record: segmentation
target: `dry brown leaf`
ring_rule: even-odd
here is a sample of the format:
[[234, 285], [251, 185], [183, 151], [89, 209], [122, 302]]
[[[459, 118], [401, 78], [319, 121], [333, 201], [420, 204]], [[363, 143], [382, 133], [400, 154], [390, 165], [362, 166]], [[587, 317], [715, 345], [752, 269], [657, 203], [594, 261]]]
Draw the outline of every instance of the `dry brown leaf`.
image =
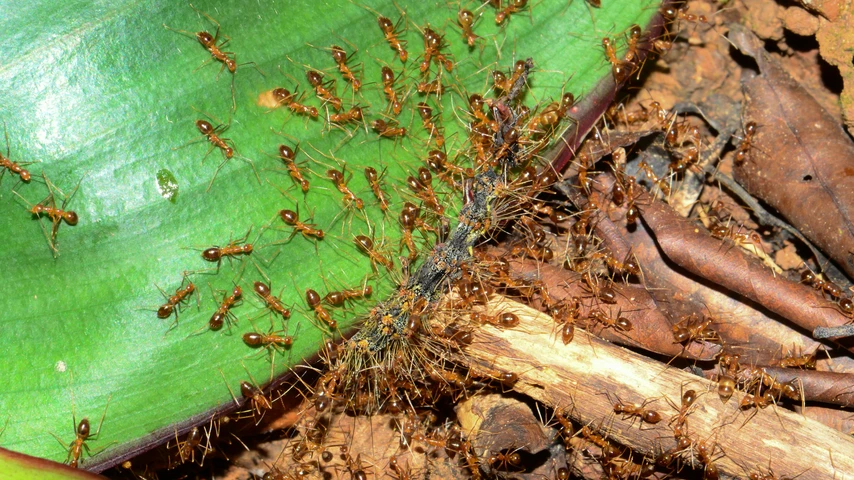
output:
[[732, 26], [729, 37], [743, 52], [754, 57], [763, 73], [743, 85], [747, 102], [744, 115], [746, 122], [754, 122], [758, 127], [746, 160], [734, 169], [735, 178], [752, 194], [774, 207], [805, 235], [837, 262], [848, 275], [854, 277], [854, 143], [842, 129], [839, 120], [826, 112], [804, 88], [789, 76], [776, 61], [769, 56], [756, 36], [742, 27]]

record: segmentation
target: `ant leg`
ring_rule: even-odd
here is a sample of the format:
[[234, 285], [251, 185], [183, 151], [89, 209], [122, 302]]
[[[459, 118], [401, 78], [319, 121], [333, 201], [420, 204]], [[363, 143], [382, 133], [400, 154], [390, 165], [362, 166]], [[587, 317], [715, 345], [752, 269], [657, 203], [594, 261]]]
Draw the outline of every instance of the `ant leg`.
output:
[[206, 190], [206, 192], [210, 191], [212, 185], [220, 170], [229, 160], [227, 157], [226, 159], [222, 161], [215, 171], [214, 175], [209, 184]]
[[[257, 64], [257, 63], [253, 61], [254, 62], [247, 62], [240, 64], [237, 65], [237, 69], [238, 68], [245, 65], [252, 65], [258, 72], [260, 74], [265, 77], [266, 77], [266, 75], [260, 68]], [[233, 53], [231, 52], [225, 52], [228, 53]]]
[[199, 70], [205, 66], [213, 61], [212, 57], [211, 59], [206, 60], [200, 65], [195, 69], [194, 68], [193, 73], [197, 72]]
[[195, 140], [193, 140], [182, 145], [178, 147], [173, 147], [172, 150], [175, 151], [190, 145], [201, 142], [202, 141], [206, 141], [208, 137], [204, 136], [201, 136], [201, 137]]
[[210, 16], [210, 15], [203, 11], [196, 8], [193, 4], [189, 4], [190, 7], [194, 9], [197, 13], [205, 17], [217, 27], [216, 30], [215, 39], [217, 38], [219, 33], [220, 27], [220, 23]]
[[175, 32], [192, 38], [196, 38], [196, 34], [195, 33], [170, 27], [164, 23], [163, 27], [167, 29]]
[[[232, 73], [231, 85], [232, 107], [232, 113], [236, 113], [236, 103], [235, 82], [235, 78], [236, 74]], [[217, 80], [218, 82], [219, 73], [217, 76]], [[222, 68], [221, 67], [220, 73], [222, 72]], [[225, 65], [223, 63], [223, 69]]]

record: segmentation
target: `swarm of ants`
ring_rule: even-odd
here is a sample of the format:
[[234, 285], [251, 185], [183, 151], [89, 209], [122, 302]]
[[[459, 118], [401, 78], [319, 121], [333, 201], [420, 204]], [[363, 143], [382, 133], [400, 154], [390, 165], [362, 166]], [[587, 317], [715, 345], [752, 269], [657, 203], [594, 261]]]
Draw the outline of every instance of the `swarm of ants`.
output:
[[[253, 381], [242, 381], [233, 414], [215, 417], [171, 439], [160, 454], [169, 469], [237, 455], [239, 420], [250, 419], [256, 427], [283, 404], [300, 413], [281, 430], [281, 455], [253, 471], [254, 479], [467, 477], [472, 478], [749, 478], [753, 480], [812, 478], [825, 466], [793, 472], [804, 462], [784, 461], [732, 451], [731, 424], [750, 429], [755, 416], [785, 426], [808, 399], [807, 374], [830, 348], [812, 341], [806, 351], [756, 353], [718, 306], [696, 300], [670, 302], [665, 287], [682, 280], [660, 278], [651, 234], [647, 244], [629, 242], [635, 233], [656, 229], [660, 210], [691, 213], [699, 222], [690, 227], [714, 242], [721, 257], [740, 255], [774, 268], [763, 234], [733, 221], [730, 203], [698, 201], [704, 182], [725, 181], [715, 162], [726, 152], [736, 165], [749, 161], [760, 124], [710, 121], [697, 107], [685, 104], [668, 110], [656, 100], [612, 105], [595, 124], [574, 116], [583, 100], [568, 92], [552, 101], [526, 105], [526, 93], [536, 77], [536, 56], [489, 73], [489, 89], [467, 95], [465, 146], [450, 155], [440, 115], [426, 102], [416, 104], [420, 127], [428, 138], [424, 164], [405, 180], [408, 198], [399, 213], [393, 212], [380, 172], [370, 166], [363, 170], [371, 192], [353, 191], [348, 170], [331, 167], [312, 178], [296, 161], [297, 149], [281, 144], [278, 154], [295, 186], [305, 194], [316, 181], [330, 183], [349, 212], [364, 211], [369, 196], [384, 213], [394, 213], [402, 232], [397, 259], [384, 241], [362, 234], [352, 235], [353, 246], [370, 261], [373, 275], [390, 274], [401, 264], [405, 275], [391, 296], [377, 301], [361, 320], [358, 331], [324, 342], [318, 361], [264, 387]], [[553, 347], [571, 349], [583, 342], [606, 358], [620, 358], [617, 348], [603, 339], [646, 353], [662, 370], [686, 368], [670, 377], [684, 379], [656, 398], [624, 377], [595, 393], [576, 392], [547, 399], [525, 391], [539, 366], [488, 356], [485, 344], [498, 342], [528, 328], [543, 328], [543, 318]], [[409, 94], [442, 95], [456, 62], [447, 51], [448, 36], [428, 25], [420, 31], [424, 43], [416, 69], [425, 74], [405, 92], [391, 67], [383, 66], [380, 88], [390, 115], [367, 122], [369, 106], [345, 106], [329, 73], [309, 69], [305, 76], [325, 108], [330, 129], [360, 124], [388, 142], [412, 135], [412, 127], [394, 120]], [[710, 19], [667, 1], [650, 27], [632, 26], [622, 38], [604, 37], [600, 43], [612, 74], [605, 87], [611, 89], [640, 77], [644, 63], [675, 48], [681, 26], [708, 26]], [[833, 281], [805, 264], [797, 280], [827, 316], [851, 319], [854, 308], [844, 275]], [[527, 414], [514, 415], [504, 424], [475, 422], [469, 409], [496, 409], [486, 394], [515, 391], [529, 396], [515, 402], [535, 406], [540, 424], [535, 433], [503, 432]], [[372, 286], [366, 284], [326, 292], [304, 288], [307, 315], [331, 333], [339, 329], [331, 310], [372, 298]], [[58, 227], [77, 224], [77, 215], [65, 207], [71, 197], [52, 187], [50, 196], [30, 209], [32, 215], [51, 219], [53, 231], [45, 233], [55, 254]], [[287, 328], [243, 333], [245, 346], [274, 353], [288, 350], [295, 340]], [[275, 215], [298, 240], [321, 241], [326, 235], [307, 214], [284, 208]], [[208, 329], [230, 328], [245, 291], [237, 285], [220, 295]], [[266, 94], [270, 106], [287, 108], [296, 116], [315, 118], [321, 113], [296, 92], [277, 87]], [[232, 76], [240, 65], [215, 34], [168, 28], [196, 39]], [[211, 151], [220, 150], [225, 162], [238, 155], [231, 139], [221, 137], [228, 126], [197, 120], [196, 127]], [[355, 93], [366, 86], [344, 47], [332, 45], [328, 50], [340, 79]], [[254, 295], [284, 326], [292, 310], [267, 280], [253, 282]], [[203, 260], [217, 264], [255, 252], [247, 236], [202, 251]], [[400, 24], [378, 14], [379, 34], [402, 63], [413, 49], [403, 38]], [[68, 448], [68, 463], [78, 467], [92, 437], [89, 419], [82, 419]], [[156, 317], [170, 319], [198, 290], [190, 281], [167, 296]], [[526, 0], [489, 1], [499, 25], [530, 8]], [[475, 12], [461, 8], [455, 21], [463, 42], [476, 46]], [[452, 228], [438, 181], [463, 201]], [[357, 437], [360, 423], [378, 431], [385, 444], [369, 450]], [[153, 478], [143, 459], [128, 460], [116, 474]], [[0, 166], [27, 182], [30, 173], [0, 154]], [[644, 312], [643, 301], [658, 305], [657, 324]], [[506, 357], [539, 348], [514, 344]], [[416, 238], [436, 240], [427, 251]], [[802, 235], [792, 234], [811, 251], [815, 249]], [[750, 194], [730, 186], [740, 201]], [[546, 439], [535, 449], [532, 437]], [[714, 417], [729, 407], [729, 417]]]

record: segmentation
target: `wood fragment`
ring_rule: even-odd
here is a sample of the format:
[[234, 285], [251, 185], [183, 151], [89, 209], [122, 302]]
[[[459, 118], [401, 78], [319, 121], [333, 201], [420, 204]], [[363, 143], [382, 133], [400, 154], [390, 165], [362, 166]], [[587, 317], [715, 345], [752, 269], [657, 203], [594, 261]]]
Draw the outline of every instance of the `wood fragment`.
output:
[[[655, 456], [656, 452], [676, 446], [666, 422], [640, 429], [637, 424], [614, 414], [605, 392], [628, 401], [651, 400], [647, 407], [657, 410], [667, 419], [678, 413], [665, 401], [666, 397], [678, 405], [682, 390], [691, 388], [701, 392], [696, 403], [697, 407], [688, 417], [692, 439], [716, 442], [725, 455], [714, 462], [722, 473], [745, 478], [749, 469], [767, 465], [768, 458], [776, 475], [809, 480], [836, 478], [854, 471], [854, 441], [848, 436], [800, 415], [772, 407], [751, 414], [737, 408], [740, 392], [726, 405], [712, 391], [716, 389], [716, 384], [580, 332], [570, 345], [564, 345], [551, 334], [552, 318], [522, 305], [506, 300], [497, 300], [490, 306], [496, 309], [511, 310], [522, 318], [522, 327], [501, 331], [488, 325], [475, 333], [475, 341], [467, 348], [461, 361], [478, 363], [517, 373], [520, 378], [513, 389], [555, 408], [564, 408], [578, 423], [602, 425], [610, 437], [644, 455]], [[797, 448], [798, 455], [792, 455], [793, 448]]]

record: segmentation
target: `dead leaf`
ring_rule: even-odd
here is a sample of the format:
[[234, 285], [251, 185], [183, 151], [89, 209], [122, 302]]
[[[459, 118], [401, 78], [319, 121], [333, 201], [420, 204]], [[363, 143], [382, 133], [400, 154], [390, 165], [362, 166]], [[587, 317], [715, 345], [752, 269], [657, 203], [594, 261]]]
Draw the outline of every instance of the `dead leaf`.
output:
[[746, 122], [754, 122], [757, 127], [746, 161], [734, 168], [735, 179], [753, 195], [763, 200], [779, 211], [793, 225], [837, 262], [848, 275], [854, 277], [854, 144], [842, 129], [839, 120], [826, 112], [804, 88], [794, 80], [765, 51], [759, 39], [742, 27], [732, 26], [729, 37], [743, 52], [754, 57], [763, 73], [743, 85], [747, 102], [744, 116]]

